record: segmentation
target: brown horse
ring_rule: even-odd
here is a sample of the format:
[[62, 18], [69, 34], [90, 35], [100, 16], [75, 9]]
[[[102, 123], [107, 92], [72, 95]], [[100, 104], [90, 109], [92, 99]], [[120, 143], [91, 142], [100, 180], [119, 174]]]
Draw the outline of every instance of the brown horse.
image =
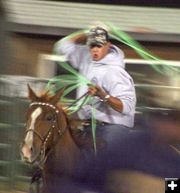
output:
[[[26, 129], [26, 134], [21, 148], [22, 160], [32, 165], [37, 165], [42, 169], [43, 184], [42, 193], [55, 193], [54, 187], [56, 187], [59, 182], [57, 179], [61, 179], [64, 183], [64, 179], [67, 179], [72, 176], [75, 170], [82, 158], [81, 150], [80, 146], [82, 146], [84, 142], [88, 148], [91, 148], [93, 143], [91, 136], [85, 137], [82, 141], [82, 136], [77, 132], [73, 132], [70, 126], [72, 122], [75, 123], [75, 121], [70, 120], [63, 108], [58, 102], [64, 90], [60, 90], [55, 96], [50, 96], [46, 93], [41, 96], [37, 96], [32, 89], [28, 85], [29, 96], [31, 103], [29, 107], [27, 112]], [[60, 190], [56, 191], [59, 192]]]

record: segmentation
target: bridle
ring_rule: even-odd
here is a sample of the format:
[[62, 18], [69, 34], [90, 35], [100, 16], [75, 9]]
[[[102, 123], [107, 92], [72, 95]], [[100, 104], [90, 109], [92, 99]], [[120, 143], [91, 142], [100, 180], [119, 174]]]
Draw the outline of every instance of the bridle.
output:
[[[32, 129], [27, 129], [26, 131], [26, 135], [28, 132], [32, 132], [34, 134], [41, 140], [42, 144], [40, 148], [40, 152], [39, 153], [35, 158], [32, 163], [38, 162], [38, 166], [42, 168], [48, 157], [52, 151], [55, 146], [58, 142], [60, 138], [65, 132], [67, 128], [68, 127], [63, 128], [65, 129], [59, 128], [58, 122], [57, 124], [59, 114], [59, 110], [56, 106], [49, 103], [41, 102], [32, 102], [29, 107], [36, 105], [39, 106], [46, 106], [54, 110], [56, 116], [52, 123], [52, 125], [49, 129], [45, 137], [42, 137], [37, 131]], [[52, 144], [50, 149], [46, 153], [46, 145], [49, 139], [52, 134], [52, 132], [55, 128], [56, 127], [55, 124], [58, 126], [57, 131], [60, 137]], [[40, 158], [39, 160], [37, 159]]]

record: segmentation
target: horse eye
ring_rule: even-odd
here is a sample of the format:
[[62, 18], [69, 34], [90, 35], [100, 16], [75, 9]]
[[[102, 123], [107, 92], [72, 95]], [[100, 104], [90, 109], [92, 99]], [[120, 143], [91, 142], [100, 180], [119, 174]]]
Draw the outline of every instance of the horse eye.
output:
[[52, 115], [48, 115], [50, 114], [46, 115], [45, 119], [48, 121], [50, 121], [54, 120], [54, 116]]

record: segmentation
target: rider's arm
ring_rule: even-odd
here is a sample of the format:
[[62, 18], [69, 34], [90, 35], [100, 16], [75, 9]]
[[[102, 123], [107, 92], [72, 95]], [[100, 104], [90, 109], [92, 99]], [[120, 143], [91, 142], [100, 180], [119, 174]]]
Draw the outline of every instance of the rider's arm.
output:
[[134, 84], [132, 79], [127, 72], [123, 69], [120, 70], [122, 71], [114, 70], [113, 70], [105, 75], [103, 81], [103, 88], [100, 88], [98, 85], [89, 87], [89, 91], [90, 95], [95, 95], [100, 97], [104, 102], [115, 110], [122, 113], [127, 114], [128, 114], [135, 111], [136, 99]]
[[93, 96], [94, 95], [98, 96], [105, 102], [115, 110], [119, 112], [122, 112], [123, 110], [123, 104], [121, 100], [108, 94], [108, 93], [103, 90], [97, 85], [95, 86], [89, 86], [88, 93], [89, 91], [89, 94]]
[[85, 32], [80, 32], [82, 33], [79, 33], [75, 35], [70, 36], [68, 39], [70, 42], [77, 44], [86, 44], [87, 36]]
[[71, 35], [64, 38], [60, 40], [55, 44], [54, 49], [54, 53], [56, 54], [60, 54], [65, 55], [65, 56], [72, 66], [78, 69], [79, 69], [81, 63], [83, 58], [86, 57], [87, 53], [87, 47], [82, 44], [85, 41], [86, 37], [85, 33], [79, 33], [75, 35]]

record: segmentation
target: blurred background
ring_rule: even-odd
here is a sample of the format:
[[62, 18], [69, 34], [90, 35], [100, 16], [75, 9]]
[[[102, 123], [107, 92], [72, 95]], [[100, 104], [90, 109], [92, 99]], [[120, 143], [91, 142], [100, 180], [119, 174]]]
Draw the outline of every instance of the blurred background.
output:
[[168, 108], [173, 109], [178, 107], [180, 95], [180, 27], [179, 19], [180, 17], [180, 4], [178, 0], [159, 0], [155, 1], [137, 0], [113, 0], [109, 1], [95, 0], [82, 1], [64, 0], [0, 0], [0, 192], [27, 192], [29, 180], [33, 171], [27, 166], [20, 161], [19, 151], [20, 139], [22, 139], [24, 132], [24, 114], [28, 104], [27, 95], [27, 83], [30, 83], [35, 90], [40, 91], [44, 88], [50, 78], [56, 75], [65, 73], [65, 71], [58, 66], [56, 61], [61, 61], [63, 57], [53, 55], [52, 51], [54, 43], [58, 40], [71, 33], [90, 26], [96, 22], [110, 22], [120, 29], [126, 32], [152, 53], [162, 59], [167, 61], [169, 65], [164, 65], [160, 62], [153, 63], [152, 61], [143, 60], [133, 49], [122, 43], [113, 40], [125, 53], [126, 70], [130, 73], [133, 78], [136, 85], [137, 101], [137, 110], [135, 124], [135, 128], [141, 128], [144, 108], [153, 106], [158, 109]]

